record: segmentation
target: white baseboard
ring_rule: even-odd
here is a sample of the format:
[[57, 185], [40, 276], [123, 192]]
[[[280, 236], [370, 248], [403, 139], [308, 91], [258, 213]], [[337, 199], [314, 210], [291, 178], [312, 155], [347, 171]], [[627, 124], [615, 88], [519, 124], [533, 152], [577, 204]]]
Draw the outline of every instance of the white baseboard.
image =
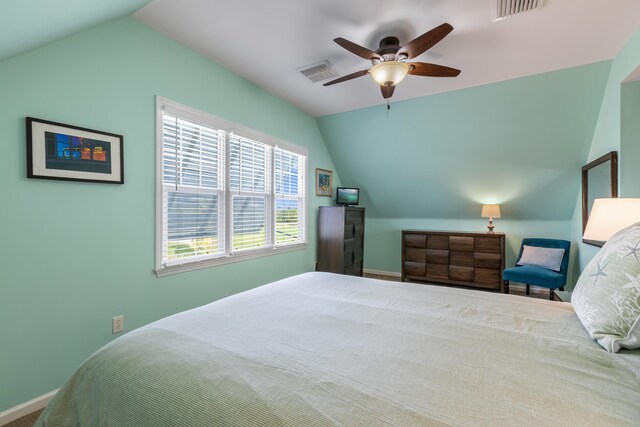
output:
[[3, 426], [33, 412], [46, 407], [49, 402], [59, 390], [57, 389], [26, 402], [4, 411], [0, 413], [0, 426]]
[[367, 269], [363, 269], [363, 273], [367, 274], [371, 274], [387, 276], [394, 277], [401, 277], [401, 273], [397, 272], [393, 272], [377, 270]]

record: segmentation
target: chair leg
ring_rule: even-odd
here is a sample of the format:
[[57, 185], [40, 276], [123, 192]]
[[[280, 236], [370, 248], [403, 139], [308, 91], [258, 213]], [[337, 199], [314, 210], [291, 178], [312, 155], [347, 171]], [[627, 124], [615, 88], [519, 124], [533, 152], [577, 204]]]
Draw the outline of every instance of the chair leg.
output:
[[504, 280], [504, 292], [505, 294], [509, 294], [509, 280]]
[[564, 291], [564, 286], [563, 286], [559, 288], [560, 291]]
[[530, 295], [530, 285], [528, 284], [526, 284], [526, 295]]

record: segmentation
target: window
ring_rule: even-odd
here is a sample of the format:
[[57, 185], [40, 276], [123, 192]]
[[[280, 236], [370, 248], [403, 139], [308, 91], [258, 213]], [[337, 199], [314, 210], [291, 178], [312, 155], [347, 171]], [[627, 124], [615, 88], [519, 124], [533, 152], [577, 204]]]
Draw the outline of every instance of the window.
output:
[[156, 274], [161, 275], [306, 247], [306, 150], [252, 130], [158, 97], [157, 227]]

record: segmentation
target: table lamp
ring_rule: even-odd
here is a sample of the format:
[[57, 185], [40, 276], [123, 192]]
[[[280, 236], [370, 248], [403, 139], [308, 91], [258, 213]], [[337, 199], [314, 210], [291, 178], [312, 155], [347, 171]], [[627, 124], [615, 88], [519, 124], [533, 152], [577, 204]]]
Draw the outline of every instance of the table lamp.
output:
[[485, 218], [489, 218], [488, 225], [488, 233], [494, 233], [493, 228], [494, 230], [493, 218], [501, 218], [500, 207], [498, 204], [489, 204], [483, 205], [481, 217]]
[[590, 213], [588, 219], [583, 236], [583, 240], [590, 241], [604, 242], [620, 230], [640, 221], [640, 198], [604, 198], [602, 199], [595, 199]]

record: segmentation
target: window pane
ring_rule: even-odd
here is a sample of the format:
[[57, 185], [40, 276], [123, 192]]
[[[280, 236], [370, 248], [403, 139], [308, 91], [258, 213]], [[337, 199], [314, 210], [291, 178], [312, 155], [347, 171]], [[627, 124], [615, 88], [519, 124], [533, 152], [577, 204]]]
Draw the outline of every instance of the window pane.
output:
[[305, 166], [304, 156], [278, 148], [274, 148], [274, 158], [275, 230], [274, 242], [278, 246], [292, 244], [305, 241], [304, 177]]
[[224, 136], [223, 132], [200, 125], [168, 115], [163, 115], [163, 182], [184, 186], [217, 189], [221, 189], [223, 180], [223, 149], [222, 140]]
[[275, 149], [274, 159], [275, 177], [275, 195], [282, 195], [299, 196], [299, 168], [301, 156], [294, 153], [279, 149]]
[[232, 135], [230, 145], [230, 187], [231, 191], [244, 192], [267, 193], [267, 188], [266, 178], [268, 175], [268, 147], [264, 144], [235, 136]]
[[167, 236], [164, 249], [166, 259], [170, 260], [180, 258], [210, 254], [215, 255], [225, 249], [218, 246], [223, 242], [219, 239], [218, 220], [217, 222], [219, 205], [218, 194], [207, 194], [168, 192], [166, 196], [167, 216]]
[[302, 224], [300, 220], [301, 214], [301, 204], [299, 200], [291, 199], [276, 199], [275, 204], [276, 210], [275, 241], [277, 245], [296, 243], [301, 239], [302, 229], [301, 231]]
[[266, 246], [266, 235], [265, 233], [266, 201], [264, 197], [255, 197], [233, 196], [233, 215], [232, 220], [233, 224], [232, 229], [233, 230], [232, 243], [233, 250], [241, 250]]

